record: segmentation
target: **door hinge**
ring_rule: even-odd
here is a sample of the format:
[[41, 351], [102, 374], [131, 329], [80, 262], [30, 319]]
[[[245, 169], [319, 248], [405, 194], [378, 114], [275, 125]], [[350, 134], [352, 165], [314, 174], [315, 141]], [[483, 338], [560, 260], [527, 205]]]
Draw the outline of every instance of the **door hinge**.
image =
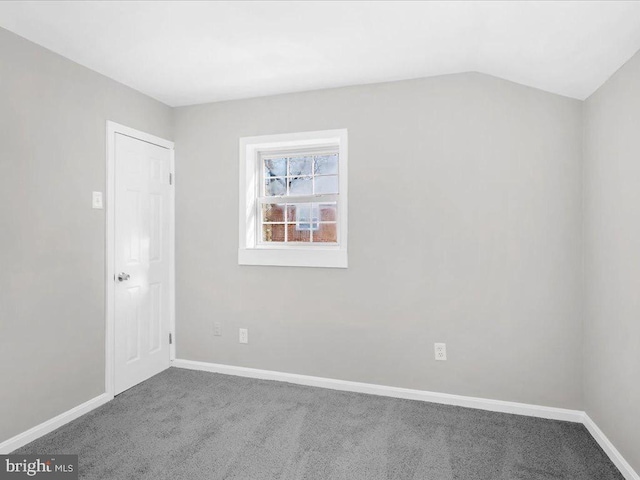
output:
[[173, 185], [173, 173], [169, 173], [169, 185]]
[[169, 333], [169, 343], [171, 346], [172, 342], [172, 333]]

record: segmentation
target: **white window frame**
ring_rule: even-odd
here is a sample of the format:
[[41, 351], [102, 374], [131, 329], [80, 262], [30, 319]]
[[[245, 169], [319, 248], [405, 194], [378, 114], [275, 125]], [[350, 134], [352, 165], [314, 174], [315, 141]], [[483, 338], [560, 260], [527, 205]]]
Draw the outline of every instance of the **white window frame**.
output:
[[[348, 138], [346, 129], [246, 137], [240, 138], [239, 145], [240, 168], [239, 189], [239, 238], [238, 261], [239, 265], [259, 265], [348, 268], [347, 244], [348, 230]], [[337, 222], [338, 232], [338, 242], [334, 244], [285, 244], [281, 243], [269, 244], [258, 240], [258, 201], [262, 177], [261, 155], [272, 152], [305, 148], [325, 148], [334, 147], [339, 153], [338, 168], [339, 193], [336, 197], [338, 216]], [[276, 197], [281, 200], [288, 201], [287, 197]]]

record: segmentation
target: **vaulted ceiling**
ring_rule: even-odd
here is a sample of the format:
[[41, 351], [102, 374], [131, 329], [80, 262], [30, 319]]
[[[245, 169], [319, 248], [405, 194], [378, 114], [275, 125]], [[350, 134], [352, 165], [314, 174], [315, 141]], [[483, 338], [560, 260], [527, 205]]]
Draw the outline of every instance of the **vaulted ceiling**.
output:
[[175, 106], [470, 71], [481, 72], [565, 96], [584, 100], [640, 48], [640, 1], [516, 1], [380, 2], [357, 1], [243, 2], [192, 2], [188, 1], [136, 2], [132, 1], [80, 2], [45, 1], [41, 2], [0, 2], [0, 26], [174, 107]]

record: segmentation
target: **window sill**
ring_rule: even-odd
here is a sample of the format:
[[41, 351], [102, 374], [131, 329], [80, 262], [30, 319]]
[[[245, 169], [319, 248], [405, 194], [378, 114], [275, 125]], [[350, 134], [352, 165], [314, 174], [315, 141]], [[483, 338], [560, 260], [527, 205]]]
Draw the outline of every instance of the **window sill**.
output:
[[347, 251], [337, 249], [325, 250], [313, 249], [315, 250], [299, 249], [267, 249], [255, 248], [247, 249], [240, 248], [238, 251], [238, 265], [286, 266], [303, 267], [338, 268], [348, 268], [348, 262]]

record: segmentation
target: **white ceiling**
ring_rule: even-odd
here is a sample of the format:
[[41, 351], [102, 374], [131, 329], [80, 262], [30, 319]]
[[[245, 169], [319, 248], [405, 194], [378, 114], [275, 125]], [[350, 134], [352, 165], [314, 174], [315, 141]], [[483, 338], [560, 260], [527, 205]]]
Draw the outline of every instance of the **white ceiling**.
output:
[[172, 106], [429, 76], [475, 70], [580, 100], [585, 99], [640, 48], [640, 1], [632, 1], [428, 2], [309, 1], [291, 2], [201, 2], [179, 1], [149, 2], [99, 2], [0, 2], [0, 26]]

